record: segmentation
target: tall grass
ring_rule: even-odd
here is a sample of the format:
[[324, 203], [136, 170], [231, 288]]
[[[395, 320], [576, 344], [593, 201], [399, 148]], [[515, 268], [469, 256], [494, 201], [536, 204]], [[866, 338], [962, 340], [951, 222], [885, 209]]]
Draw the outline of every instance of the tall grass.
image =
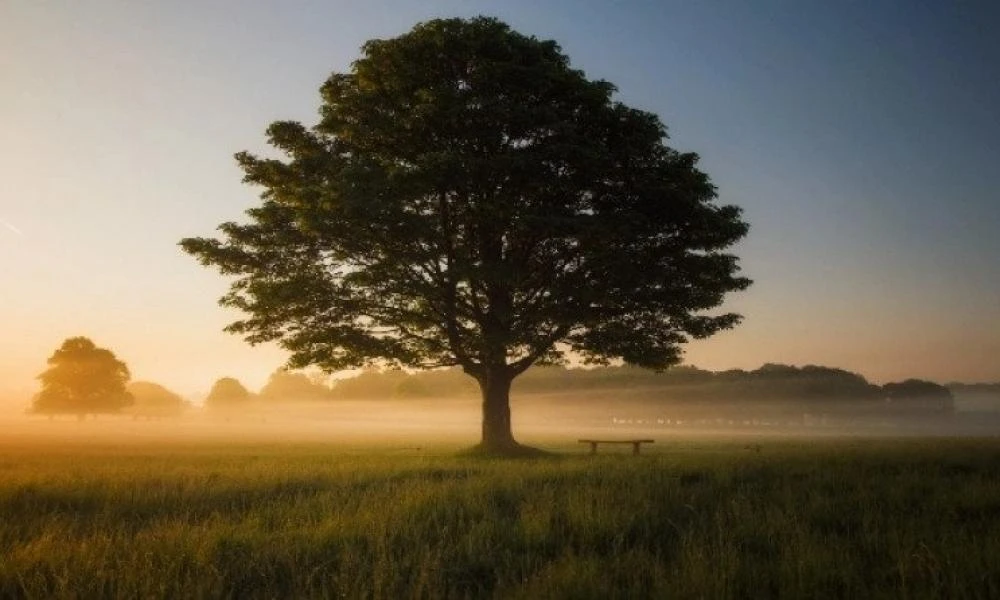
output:
[[763, 442], [759, 452], [736, 443], [691, 441], [659, 444], [656, 453], [585, 456], [578, 447], [558, 458], [508, 461], [457, 457], [448, 452], [367, 450], [321, 446], [245, 446], [86, 448], [37, 447], [0, 452], [0, 597], [259, 598], [287, 597], [366, 598], [865, 597], [1000, 598], [1000, 441], [907, 441]]

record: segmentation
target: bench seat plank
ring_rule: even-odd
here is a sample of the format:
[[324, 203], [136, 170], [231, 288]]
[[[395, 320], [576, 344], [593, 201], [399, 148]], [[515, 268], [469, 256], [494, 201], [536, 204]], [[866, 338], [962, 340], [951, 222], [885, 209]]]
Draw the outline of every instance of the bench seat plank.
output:
[[632, 444], [633, 448], [633, 455], [638, 455], [640, 452], [640, 446], [644, 443], [654, 443], [653, 439], [616, 440], [579, 439], [578, 443], [586, 443], [590, 445], [590, 454], [596, 454], [598, 444]]

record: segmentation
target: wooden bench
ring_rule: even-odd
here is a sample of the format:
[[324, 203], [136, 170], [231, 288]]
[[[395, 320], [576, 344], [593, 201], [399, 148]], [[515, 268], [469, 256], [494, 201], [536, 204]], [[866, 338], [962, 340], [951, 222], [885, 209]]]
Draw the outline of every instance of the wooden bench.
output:
[[632, 455], [638, 455], [640, 452], [640, 445], [646, 443], [651, 444], [655, 441], [651, 439], [621, 440], [604, 440], [582, 439], [578, 443], [586, 443], [590, 444], [590, 454], [592, 455], [596, 454], [598, 445], [601, 444], [632, 444], [633, 448]]

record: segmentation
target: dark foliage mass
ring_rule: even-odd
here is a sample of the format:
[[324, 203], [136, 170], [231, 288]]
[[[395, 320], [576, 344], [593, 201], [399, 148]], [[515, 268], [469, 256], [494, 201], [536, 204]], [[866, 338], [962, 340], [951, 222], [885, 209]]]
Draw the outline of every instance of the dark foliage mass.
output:
[[227, 328], [254, 343], [274, 340], [291, 353], [291, 367], [317, 365], [328, 370], [380, 365], [422, 368], [456, 365], [478, 382], [484, 398], [483, 444], [498, 448], [512, 445], [508, 399], [511, 381], [534, 364], [558, 362], [571, 352], [597, 364], [613, 360], [660, 370], [679, 361], [681, 344], [736, 325], [741, 317], [733, 313], [712, 314], [728, 293], [748, 287], [729, 248], [748, 232], [737, 206], [716, 204], [716, 189], [697, 167], [698, 156], [667, 147], [665, 127], [656, 116], [613, 100], [614, 86], [573, 69], [556, 43], [522, 35], [493, 18], [432, 20], [395, 39], [368, 41], [350, 73], [334, 73], [322, 88], [321, 120], [313, 127], [281, 120], [267, 128], [270, 143], [285, 156], [279, 160], [238, 153], [246, 182], [262, 188], [261, 204], [248, 211], [249, 223], [222, 223], [220, 237], [183, 239], [182, 248], [235, 280], [222, 302], [248, 315]]
[[[552, 366], [529, 369], [516, 383], [515, 390], [522, 394], [564, 394], [607, 391], [598, 396], [603, 404], [609, 397], [618, 396], [630, 399], [631, 403], [665, 407], [687, 402], [703, 402], [717, 405], [721, 412], [732, 412], [733, 405], [745, 404], [778, 403], [800, 411], [826, 411], [839, 409], [871, 409], [884, 413], [893, 411], [916, 412], [950, 412], [954, 410], [954, 400], [948, 388], [931, 382], [913, 379], [881, 386], [869, 382], [860, 374], [838, 368], [810, 365], [800, 367], [770, 363], [750, 372], [738, 369], [716, 372], [689, 366], [676, 366], [661, 372], [626, 366], [581, 369]], [[384, 398], [469, 396], [476, 390], [457, 368], [412, 373], [396, 370], [382, 371], [368, 370], [356, 376], [337, 381], [332, 391], [332, 398]]]
[[954, 410], [954, 398], [952, 392], [946, 387], [933, 382], [916, 379], [909, 379], [902, 382], [885, 384], [882, 389], [886, 397], [889, 401], [910, 403], [919, 402], [929, 407], [948, 412]]
[[133, 402], [132, 395], [125, 389], [130, 377], [128, 367], [109, 350], [97, 347], [91, 340], [85, 337], [67, 338], [47, 361], [50, 367], [38, 376], [43, 389], [34, 397], [32, 411], [43, 414], [74, 414], [81, 417], [91, 414], [116, 413]]
[[975, 383], [971, 384], [956, 382], [947, 384], [946, 388], [956, 393], [963, 393], [989, 395], [991, 394], [1000, 395], [1000, 382], [988, 383]]

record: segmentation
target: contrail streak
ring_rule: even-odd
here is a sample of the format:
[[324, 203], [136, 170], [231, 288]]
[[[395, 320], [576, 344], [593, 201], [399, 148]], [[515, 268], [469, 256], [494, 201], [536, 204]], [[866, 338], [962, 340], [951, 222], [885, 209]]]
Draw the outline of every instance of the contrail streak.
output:
[[9, 222], [3, 219], [0, 219], [0, 223], [16, 234], [23, 237], [24, 233], [19, 229]]

